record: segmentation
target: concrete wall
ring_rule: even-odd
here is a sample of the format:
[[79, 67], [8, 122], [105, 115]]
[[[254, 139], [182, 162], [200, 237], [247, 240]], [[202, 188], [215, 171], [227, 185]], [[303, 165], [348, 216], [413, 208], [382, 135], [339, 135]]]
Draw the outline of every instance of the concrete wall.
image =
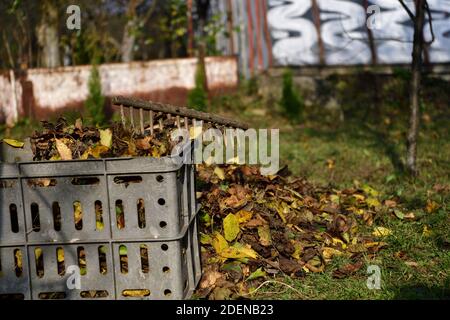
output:
[[[0, 121], [12, 124], [18, 116], [26, 115], [41, 119], [47, 118], [52, 113], [58, 112], [68, 108], [81, 108], [88, 95], [88, 81], [92, 66], [77, 66], [52, 69], [32, 69], [22, 73], [3, 72], [0, 76]], [[101, 78], [103, 94], [108, 97], [119, 95], [140, 97], [157, 101], [185, 105], [187, 92], [195, 86], [194, 78], [196, 69], [196, 59], [169, 59], [144, 62], [105, 64], [98, 67]], [[230, 90], [236, 87], [238, 83], [238, 72], [237, 61], [235, 57], [207, 57], [206, 64], [208, 87], [212, 93]], [[12, 83], [16, 84], [14, 89]], [[15, 77], [15, 81], [10, 80]]]

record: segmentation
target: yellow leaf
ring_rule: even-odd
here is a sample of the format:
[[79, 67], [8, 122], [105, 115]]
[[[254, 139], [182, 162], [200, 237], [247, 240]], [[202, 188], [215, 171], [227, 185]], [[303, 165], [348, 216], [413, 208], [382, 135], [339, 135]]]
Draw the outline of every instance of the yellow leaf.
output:
[[214, 170], [214, 174], [215, 174], [220, 178], [218, 179], [223, 180], [225, 179], [225, 175], [223, 169], [219, 167], [216, 167]]
[[425, 237], [430, 237], [433, 233], [433, 231], [432, 230], [427, 227], [429, 226], [424, 225], [423, 227], [423, 231], [422, 235]]
[[58, 248], [57, 251], [57, 261], [60, 262], [64, 262], [64, 250], [62, 248]]
[[228, 244], [226, 240], [220, 233], [216, 233], [216, 234], [212, 241], [212, 245], [215, 250], [217, 254], [219, 254], [223, 251], [228, 248]]
[[284, 206], [277, 205], [275, 202], [274, 205], [273, 205], [281, 219], [282, 219], [283, 223], [285, 223], [286, 225], [287, 221], [284, 213], [285, 211], [283, 207]]
[[368, 185], [363, 185], [363, 187], [362, 188], [365, 193], [373, 197], [377, 197], [379, 195], [378, 191], [377, 191]]
[[301, 243], [295, 242], [294, 243], [294, 253], [291, 254], [291, 255], [294, 259], [298, 260], [300, 259], [300, 255], [303, 249], [301, 245], [299, 244]]
[[388, 244], [384, 242], [368, 242], [363, 245], [367, 248], [381, 246], [379, 247], [384, 246]]
[[230, 213], [228, 216], [223, 219], [223, 227], [224, 231], [225, 239], [230, 242], [234, 240], [236, 238], [240, 231], [238, 218], [233, 214]]
[[265, 225], [258, 227], [258, 235], [260, 240], [260, 244], [263, 246], [269, 246], [271, 243], [271, 234], [269, 225]]
[[145, 297], [150, 295], [150, 290], [146, 289], [134, 289], [132, 290], [124, 290], [121, 294], [125, 297]]
[[334, 194], [330, 196], [331, 203], [332, 202], [336, 204], [339, 204], [340, 200], [340, 197], [337, 195]]
[[211, 244], [213, 240], [211, 236], [203, 233], [200, 233], [200, 243], [204, 245], [209, 244]]
[[38, 260], [42, 255], [42, 249], [38, 247], [38, 248], [35, 249], [35, 260]]
[[253, 280], [262, 277], [266, 277], [266, 272], [262, 270], [261, 266], [260, 268], [259, 268], [251, 274], [250, 275], [246, 280], [247, 281]]
[[375, 198], [368, 198], [366, 201], [367, 205], [370, 207], [372, 207], [377, 208], [381, 206], [381, 203]]
[[3, 139], [3, 142], [13, 147], [18, 148], [23, 148], [24, 144], [24, 142], [19, 141], [11, 139]]
[[100, 136], [100, 144], [106, 147], [111, 148], [112, 144], [112, 133], [111, 129], [106, 129], [104, 130], [99, 130]]
[[333, 159], [327, 159], [327, 166], [329, 170], [330, 168], [330, 170], [334, 168], [335, 164], [335, 160]]
[[338, 256], [342, 255], [342, 252], [333, 248], [329, 247], [324, 247], [322, 250], [322, 254], [324, 259], [328, 260], [333, 258], [334, 256]]
[[61, 160], [61, 156], [58, 154], [53, 156], [48, 160], [52, 161], [56, 161]]
[[100, 158], [101, 156], [101, 154], [103, 154], [109, 151], [109, 148], [105, 146], [101, 145], [97, 145], [96, 147], [91, 150], [91, 155], [95, 158]]
[[238, 219], [239, 223], [243, 223], [247, 222], [252, 218], [253, 214], [252, 212], [244, 210], [240, 210], [237, 214], [236, 212], [236, 216]]
[[256, 259], [258, 255], [257, 254], [249, 245], [245, 246], [239, 243], [236, 243], [236, 244], [232, 246], [227, 248], [220, 252], [220, 256], [225, 257], [223, 258], [238, 259], [247, 258]]
[[346, 249], [347, 247], [347, 245], [341, 240], [337, 238], [332, 238], [333, 245], [335, 245], [340, 244], [342, 248], [342, 249]]
[[58, 152], [61, 157], [62, 160], [72, 160], [72, 153], [68, 146], [67, 145], [59, 139], [55, 139], [56, 141], [56, 147]]
[[24, 268], [23, 267], [22, 252], [21, 250], [16, 250], [15, 254], [16, 260], [15, 258], [17, 268], [20, 269]]
[[89, 156], [91, 156], [97, 159], [102, 157], [101, 156], [101, 155], [109, 151], [109, 148], [105, 146], [101, 145], [97, 145], [95, 148], [90, 147], [82, 154], [80, 158], [81, 160], [85, 160], [89, 158]]
[[435, 202], [429, 199], [427, 201], [426, 209], [427, 213], [431, 213], [435, 211], [435, 210], [439, 208], [439, 204], [438, 204]]
[[74, 212], [74, 216], [75, 224], [77, 224], [82, 220], [83, 214], [81, 204], [79, 201], [75, 201], [73, 204]]
[[365, 200], [365, 196], [360, 194], [353, 194], [353, 197], [357, 199], [358, 200], [363, 201]]
[[371, 233], [375, 236], [380, 237], [384, 237], [388, 236], [392, 234], [392, 231], [390, 229], [383, 227], [375, 227], [373, 232]]

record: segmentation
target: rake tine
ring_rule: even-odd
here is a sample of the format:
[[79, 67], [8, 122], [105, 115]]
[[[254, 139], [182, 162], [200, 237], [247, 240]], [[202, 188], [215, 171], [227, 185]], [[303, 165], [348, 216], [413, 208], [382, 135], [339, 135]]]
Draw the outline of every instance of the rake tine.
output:
[[189, 121], [188, 117], [184, 117], [184, 122], [185, 128], [189, 133]]
[[177, 114], [176, 119], [177, 128], [180, 129], [181, 125], [180, 124], [180, 116], [178, 115]]
[[152, 109], [149, 113], [150, 128], [150, 132], [152, 136], [154, 134], [153, 121], [153, 112]]
[[132, 107], [130, 107], [130, 117], [131, 125], [133, 129], [135, 128], [134, 121], [134, 108]]
[[144, 120], [143, 109], [141, 108], [139, 109], [140, 121], [140, 125], [141, 133], [144, 134]]
[[120, 105], [120, 112], [122, 124], [125, 129], [126, 123], [124, 112], [124, 106], [122, 105]]

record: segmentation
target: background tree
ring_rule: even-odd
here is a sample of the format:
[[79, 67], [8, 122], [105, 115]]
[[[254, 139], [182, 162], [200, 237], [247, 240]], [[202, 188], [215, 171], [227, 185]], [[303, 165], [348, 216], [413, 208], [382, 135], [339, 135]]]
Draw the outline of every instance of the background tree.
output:
[[61, 66], [59, 46], [59, 34], [58, 30], [59, 22], [59, 1], [51, 0], [41, 0], [41, 15], [39, 24], [36, 31], [38, 42], [40, 49], [40, 66], [50, 68]]
[[130, 62], [134, 60], [134, 53], [136, 44], [136, 40], [141, 34], [143, 28], [156, 9], [156, 6], [158, 2], [157, 0], [152, 0], [147, 9], [147, 1], [143, 0], [129, 0], [127, 6], [126, 15], [127, 21], [125, 25], [122, 39], [121, 48], [121, 62]]
[[[406, 11], [414, 24], [414, 34], [412, 58], [411, 72], [412, 76], [410, 86], [410, 113], [409, 128], [407, 138], [407, 168], [410, 174], [417, 175], [418, 171], [417, 166], [417, 140], [419, 128], [419, 115], [420, 97], [422, 74], [423, 61], [424, 37], [423, 33], [425, 22], [425, 12], [428, 12], [430, 26], [432, 31], [432, 19], [427, 0], [415, 0], [415, 16], [410, 10], [403, 0], [399, 0], [400, 3]], [[434, 35], [432, 41], [434, 40]]]

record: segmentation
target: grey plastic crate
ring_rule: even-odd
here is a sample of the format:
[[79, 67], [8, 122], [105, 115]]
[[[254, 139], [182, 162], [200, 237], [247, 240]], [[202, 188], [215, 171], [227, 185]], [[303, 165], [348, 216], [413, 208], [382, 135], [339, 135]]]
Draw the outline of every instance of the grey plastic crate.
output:
[[[174, 162], [172, 158], [122, 158], [75, 161], [0, 163], [0, 298], [49, 299], [189, 299], [201, 276], [200, 254], [197, 229], [197, 207], [195, 193], [195, 169], [193, 165]], [[70, 266], [82, 266], [81, 289], [68, 289], [67, 282], [71, 274], [66, 272]], [[82, 223], [75, 224], [74, 202], [81, 204], [82, 214]], [[123, 208], [125, 226], [119, 230], [116, 212], [118, 205]], [[147, 290], [142, 297], [126, 296], [131, 290]], [[138, 203], [145, 208], [145, 220], [138, 217]], [[64, 250], [64, 263], [57, 261], [57, 250]], [[101, 206], [103, 229], [97, 222], [100, 216], [96, 212], [96, 205], [98, 210]], [[126, 248], [127, 259], [121, 258], [120, 253]], [[148, 259], [140, 259], [147, 251]], [[36, 260], [36, 249], [41, 252]], [[127, 261], [127, 269], [122, 265]]]

